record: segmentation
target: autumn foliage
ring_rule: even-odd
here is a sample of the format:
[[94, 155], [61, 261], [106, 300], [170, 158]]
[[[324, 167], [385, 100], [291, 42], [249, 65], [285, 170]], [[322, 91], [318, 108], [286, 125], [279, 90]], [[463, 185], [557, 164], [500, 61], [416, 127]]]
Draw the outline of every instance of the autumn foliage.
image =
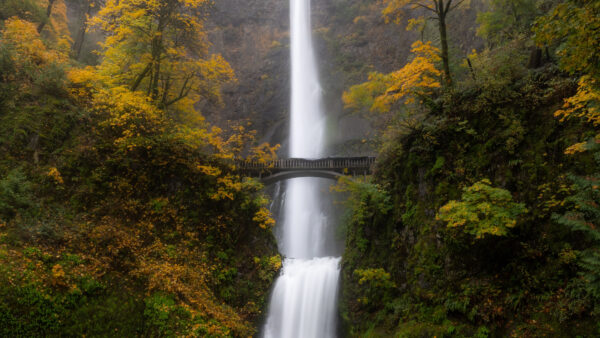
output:
[[[576, 95], [566, 99], [562, 108], [556, 111], [555, 115], [563, 120], [574, 118], [582, 119], [597, 128], [600, 124], [600, 63], [598, 59], [598, 53], [600, 37], [600, 4], [595, 1], [566, 1], [556, 6], [547, 16], [538, 19], [535, 30], [538, 43], [547, 43], [560, 45], [557, 51], [562, 68], [573, 74], [580, 75]], [[600, 142], [600, 135], [596, 135], [594, 140], [585, 140], [570, 147], [565, 152], [574, 153], [583, 151]]]
[[[43, 12], [52, 3], [50, 18], [28, 16], [26, 9], [3, 21], [0, 33], [0, 84], [4, 90], [0, 102], [0, 118], [3, 122], [0, 150], [4, 153], [0, 173], [0, 259], [3, 275], [0, 279], [0, 294], [7, 304], [0, 304], [1, 335], [102, 335], [113, 330], [126, 336], [142, 334], [152, 336], [246, 337], [255, 334], [254, 320], [261, 314], [267, 289], [280, 266], [271, 231], [274, 224], [259, 182], [239, 175], [231, 160], [247, 156], [264, 162], [273, 158], [277, 147], [255, 143], [255, 133], [244, 124], [226, 131], [209, 125], [195, 106], [198, 101], [219, 104], [221, 85], [235, 79], [232, 69], [221, 56], [209, 54], [204, 21], [209, 1], [108, 1], [91, 22], [108, 35], [102, 46], [102, 62], [96, 66], [78, 66], [68, 58], [70, 39], [65, 32], [64, 1], [26, 3]], [[47, 300], [30, 305], [26, 298]], [[112, 316], [119, 314], [103, 323], [98, 317]], [[85, 314], [85, 310], [97, 313], [93, 318]]]
[[440, 80], [441, 72], [437, 69], [435, 64], [440, 61], [439, 50], [429, 42], [425, 43], [418, 41], [412, 44], [411, 52], [415, 55], [411, 61], [399, 70], [388, 74], [371, 73], [367, 82], [352, 87], [343, 96], [343, 100], [347, 108], [358, 109], [365, 107], [374, 112], [384, 113], [390, 111], [393, 105], [400, 101], [408, 105], [418, 102], [422, 102], [423, 99], [432, 94], [435, 89], [441, 87]]

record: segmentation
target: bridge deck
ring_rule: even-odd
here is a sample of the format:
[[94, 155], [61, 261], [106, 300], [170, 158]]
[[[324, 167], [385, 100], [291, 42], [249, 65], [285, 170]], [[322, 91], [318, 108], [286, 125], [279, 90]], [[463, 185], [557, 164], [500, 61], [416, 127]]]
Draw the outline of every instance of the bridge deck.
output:
[[274, 161], [263, 162], [257, 161], [236, 161], [236, 166], [239, 170], [247, 172], [270, 172], [293, 171], [303, 171], [312, 170], [319, 171], [328, 170], [337, 172], [347, 170], [351, 171], [358, 170], [365, 170], [370, 172], [371, 167], [375, 162], [375, 157], [331, 157], [333, 158], [313, 159], [303, 159], [299, 158], [281, 159]]
[[301, 177], [315, 177], [331, 179], [336, 179], [344, 175], [366, 175], [371, 174], [371, 170], [376, 158], [374, 157], [332, 157], [334, 158], [312, 159], [303, 159], [299, 158], [283, 159], [272, 161], [248, 161], [244, 160], [236, 161], [235, 165], [238, 171], [248, 176], [260, 178], [263, 183], [270, 184], [283, 180]]

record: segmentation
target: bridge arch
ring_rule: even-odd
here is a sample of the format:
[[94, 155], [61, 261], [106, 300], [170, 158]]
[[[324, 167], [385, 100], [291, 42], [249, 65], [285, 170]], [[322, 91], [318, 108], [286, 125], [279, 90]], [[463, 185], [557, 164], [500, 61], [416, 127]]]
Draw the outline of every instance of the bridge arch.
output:
[[308, 177], [323, 178], [327, 179], [336, 180], [344, 175], [340, 173], [334, 171], [318, 170], [298, 170], [294, 171], [286, 171], [280, 172], [264, 177], [260, 179], [263, 184], [268, 185], [273, 184], [277, 182], [291, 179], [296, 178], [304, 178]]

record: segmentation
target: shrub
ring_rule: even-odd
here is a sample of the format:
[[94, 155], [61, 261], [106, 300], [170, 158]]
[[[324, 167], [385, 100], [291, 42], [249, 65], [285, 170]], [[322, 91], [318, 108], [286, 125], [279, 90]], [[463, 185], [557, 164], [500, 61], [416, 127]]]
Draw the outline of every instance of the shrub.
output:
[[471, 186], [463, 189], [462, 201], [451, 201], [441, 207], [436, 218], [447, 223], [447, 227], [459, 227], [465, 232], [480, 238], [484, 237], [485, 235], [506, 236], [510, 228], [516, 227], [516, 217], [527, 211], [523, 203], [513, 203], [511, 193], [504, 189], [491, 187], [491, 183], [488, 179], [484, 179]]
[[32, 206], [31, 185], [21, 170], [15, 169], [8, 173], [4, 178], [0, 180], [0, 217], [6, 220], [13, 218], [19, 211]]

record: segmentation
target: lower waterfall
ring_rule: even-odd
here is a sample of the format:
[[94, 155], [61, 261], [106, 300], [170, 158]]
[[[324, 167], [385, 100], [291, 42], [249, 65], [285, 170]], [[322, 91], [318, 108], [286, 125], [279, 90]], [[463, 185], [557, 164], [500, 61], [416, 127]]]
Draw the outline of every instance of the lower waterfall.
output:
[[269, 319], [265, 333], [265, 337], [324, 337], [335, 337], [337, 309], [336, 297], [339, 279], [339, 268], [340, 258], [325, 257], [308, 260], [296, 259], [286, 259], [283, 264], [283, 274], [277, 281], [273, 292]]

